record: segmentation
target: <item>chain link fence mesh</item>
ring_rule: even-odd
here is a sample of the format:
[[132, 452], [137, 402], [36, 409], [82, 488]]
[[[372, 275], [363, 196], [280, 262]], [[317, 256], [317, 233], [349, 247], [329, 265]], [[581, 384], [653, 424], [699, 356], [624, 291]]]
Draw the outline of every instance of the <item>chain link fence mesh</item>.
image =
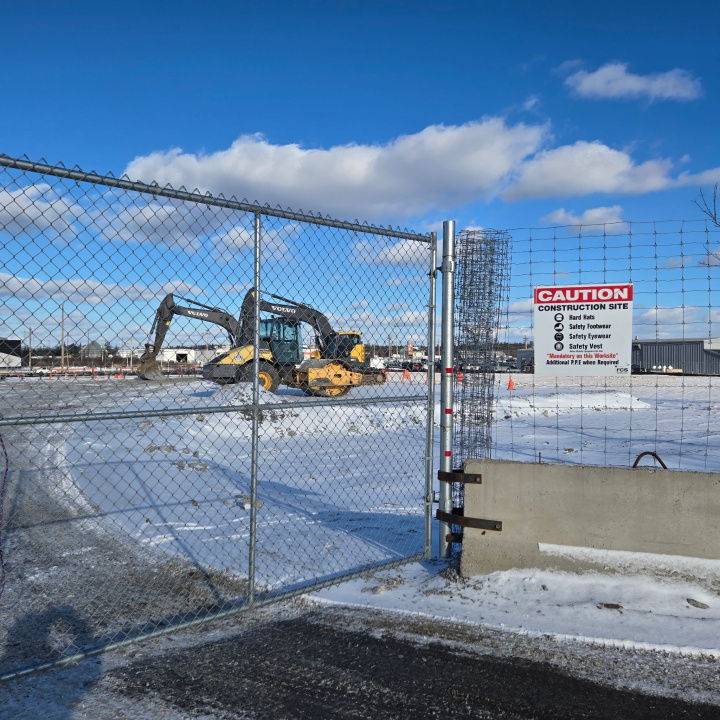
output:
[[[4, 586], [0, 600], [0, 676], [69, 659], [327, 584], [426, 553], [428, 376], [428, 294], [432, 236], [368, 226], [93, 174], [0, 157], [1, 314], [0, 319], [0, 435], [8, 454], [1, 520]], [[242, 325], [241, 303], [256, 286], [256, 271], [263, 304], [257, 323], [261, 377], [254, 389], [251, 360], [240, 360], [229, 325], [207, 320], [222, 312]], [[160, 349], [152, 328], [159, 307], [170, 295], [175, 308]], [[135, 375], [142, 355], [154, 350], [158, 380], [144, 381]], [[314, 323], [293, 321], [290, 307], [316, 310]], [[223, 362], [235, 363], [229, 375], [208, 379]], [[319, 331], [320, 315], [336, 331], [331, 341]], [[286, 309], [273, 313], [272, 302]]]

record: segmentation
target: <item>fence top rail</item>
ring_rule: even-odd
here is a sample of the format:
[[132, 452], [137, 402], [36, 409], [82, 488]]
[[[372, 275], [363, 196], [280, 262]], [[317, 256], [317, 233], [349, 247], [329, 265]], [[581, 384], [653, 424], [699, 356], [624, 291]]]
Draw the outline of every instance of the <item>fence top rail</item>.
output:
[[4, 167], [109, 187], [114, 187], [174, 199], [230, 209], [239, 211], [342, 229], [361, 233], [431, 243], [432, 235], [355, 222], [344, 221], [322, 216], [251, 203], [235, 199], [182, 189], [174, 189], [169, 185], [163, 186], [131, 180], [125, 176], [118, 178], [111, 175], [102, 175], [92, 172], [85, 172], [77, 168], [50, 165], [42, 162], [35, 162], [22, 158], [15, 158], [0, 153], [0, 167]]

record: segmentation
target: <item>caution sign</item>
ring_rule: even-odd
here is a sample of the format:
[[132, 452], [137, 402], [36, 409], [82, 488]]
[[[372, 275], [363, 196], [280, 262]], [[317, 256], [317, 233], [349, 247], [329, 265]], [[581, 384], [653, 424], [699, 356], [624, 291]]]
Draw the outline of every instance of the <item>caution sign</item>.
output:
[[586, 285], [538, 287], [534, 291], [534, 340], [535, 374], [543, 376], [608, 376], [629, 375], [631, 366], [633, 292], [633, 284], [605, 284], [601, 285]]

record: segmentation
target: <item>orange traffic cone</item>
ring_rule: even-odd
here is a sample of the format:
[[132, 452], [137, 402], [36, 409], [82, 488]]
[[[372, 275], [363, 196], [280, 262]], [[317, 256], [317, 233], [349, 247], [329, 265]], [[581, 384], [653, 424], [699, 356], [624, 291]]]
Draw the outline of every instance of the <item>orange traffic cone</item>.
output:
[[402, 382], [404, 382], [407, 380], [412, 383], [412, 377], [411, 379], [410, 373], [408, 369], [405, 369], [405, 370], [402, 377]]
[[462, 372], [458, 372], [456, 376], [456, 383], [455, 381], [456, 386], [458, 386], [463, 382], [464, 378], [464, 376]]
[[514, 390], [514, 383], [512, 377], [512, 375], [509, 376], [508, 390]]

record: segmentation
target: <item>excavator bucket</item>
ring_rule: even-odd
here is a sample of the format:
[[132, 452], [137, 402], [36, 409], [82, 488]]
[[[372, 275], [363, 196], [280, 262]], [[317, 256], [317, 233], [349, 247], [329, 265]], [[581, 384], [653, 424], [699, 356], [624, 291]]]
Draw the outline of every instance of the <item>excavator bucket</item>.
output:
[[165, 379], [156, 360], [152, 354], [145, 352], [140, 359], [136, 372], [137, 375], [140, 379], [150, 381], [161, 381]]

